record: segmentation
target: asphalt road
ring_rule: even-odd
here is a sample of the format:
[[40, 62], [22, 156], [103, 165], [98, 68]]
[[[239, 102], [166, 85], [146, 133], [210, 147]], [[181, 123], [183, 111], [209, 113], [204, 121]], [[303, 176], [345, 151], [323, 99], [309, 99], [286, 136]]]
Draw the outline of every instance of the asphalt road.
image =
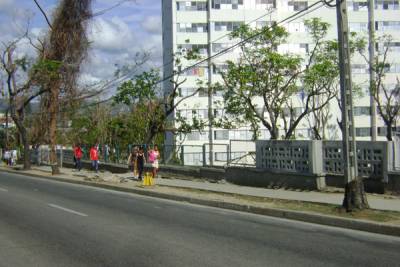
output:
[[400, 266], [400, 238], [386, 236], [267, 217], [152, 198], [88, 187], [50, 181], [5, 173], [0, 173], [0, 266], [191, 266], [375, 266]]

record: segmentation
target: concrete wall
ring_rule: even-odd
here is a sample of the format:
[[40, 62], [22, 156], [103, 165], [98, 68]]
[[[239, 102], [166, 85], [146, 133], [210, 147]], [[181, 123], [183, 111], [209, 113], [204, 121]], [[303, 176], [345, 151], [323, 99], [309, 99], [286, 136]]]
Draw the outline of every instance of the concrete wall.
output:
[[240, 185], [259, 187], [272, 188], [297, 189], [310, 190], [319, 190], [325, 187], [325, 180], [324, 176], [320, 176], [311, 174], [293, 173], [289, 174], [285, 173], [279, 173], [252, 168], [231, 167], [226, 169], [225, 179], [229, 182]]
[[[318, 174], [295, 172], [277, 172], [277, 171], [254, 168], [237, 167], [221, 168], [196, 167], [182, 166], [160, 165], [160, 174], [164, 177], [183, 179], [200, 179], [212, 181], [225, 180], [235, 184], [249, 186], [271, 188], [298, 189], [309, 190], [320, 190], [327, 186], [340, 187], [344, 187], [344, 179], [343, 175], [331, 174], [326, 175], [322, 173]], [[386, 190], [391, 192], [400, 193], [400, 172], [391, 172], [389, 175], [388, 183], [383, 183], [382, 179], [376, 178], [365, 179], [365, 188], [367, 192], [382, 193]], [[100, 163], [99, 169], [109, 171], [115, 173], [125, 173], [129, 171], [127, 165], [121, 164]], [[69, 152], [65, 151], [63, 166], [69, 167], [73, 167], [73, 162]], [[83, 168], [91, 169], [91, 165], [89, 161], [83, 161]], [[151, 171], [151, 166], [147, 163], [144, 171]]]
[[389, 180], [387, 184], [385, 184], [385, 191], [390, 192], [394, 194], [400, 195], [400, 172], [398, 171], [394, 172], [390, 172], [389, 175]]

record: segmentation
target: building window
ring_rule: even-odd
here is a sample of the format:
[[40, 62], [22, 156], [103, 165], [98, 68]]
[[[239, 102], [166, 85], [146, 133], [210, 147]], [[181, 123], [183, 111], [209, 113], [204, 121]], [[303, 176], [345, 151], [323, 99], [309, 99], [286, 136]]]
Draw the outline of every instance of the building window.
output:
[[213, 74], [215, 74], [226, 73], [228, 70], [228, 65], [226, 64], [215, 64], [217, 65], [213, 65]]
[[256, 0], [256, 4], [257, 8], [267, 9], [271, 8], [275, 8], [276, 6], [276, 1], [274, 0]]
[[207, 2], [203, 1], [178, 1], [177, 3], [176, 1], [177, 10], [180, 11], [207, 11]]
[[216, 161], [221, 161], [226, 162], [227, 160], [227, 152], [215, 152], [215, 157], [214, 157]]
[[[387, 136], [387, 127], [385, 126], [381, 127], [378, 127], [377, 130], [378, 136]], [[399, 133], [400, 131], [400, 127], [392, 127], [392, 134]]]
[[229, 139], [232, 140], [252, 140], [252, 132], [249, 130], [230, 130], [229, 133]]
[[371, 128], [367, 127], [364, 127], [360, 128], [356, 128], [356, 136], [359, 137], [364, 137], [371, 136]]
[[352, 6], [348, 9], [355, 11], [367, 11], [368, 9], [368, 3], [367, 1], [363, 2], [359, 1], [354, 1], [350, 3], [352, 3]]
[[214, 30], [217, 31], [233, 31], [239, 28], [242, 23], [243, 25], [243, 22], [237, 21], [235, 22], [214, 22]]
[[270, 27], [276, 23], [275, 21], [256, 21], [256, 28], [259, 29], [263, 28], [264, 27], [268, 27], [266, 26]]
[[300, 11], [306, 9], [308, 6], [308, 2], [306, 1], [289, 1], [288, 4], [288, 10], [291, 11]]
[[199, 93], [199, 97], [208, 97], [208, 92], [207, 88], [200, 88]]
[[178, 116], [187, 120], [193, 120], [194, 118], [199, 119], [204, 119], [208, 118], [208, 109], [182, 109], [177, 111]]
[[195, 88], [179, 88], [179, 96], [182, 97], [186, 97], [190, 95], [193, 95], [196, 91], [197, 90], [199, 89]]
[[387, 73], [399, 73], [400, 71], [400, 64], [390, 64], [389, 66], [385, 67], [384, 72]]
[[304, 43], [296, 44], [293, 43], [289, 44], [283, 44], [279, 45], [278, 50], [281, 53], [291, 53], [298, 54], [302, 53], [304, 54], [309, 52], [309, 47], [308, 43]]
[[367, 69], [367, 65], [363, 64], [352, 64], [351, 66], [351, 70], [353, 74], [362, 74], [367, 73], [368, 67]]
[[363, 106], [359, 107], [354, 107], [353, 110], [353, 115], [356, 116], [361, 116], [365, 115], [366, 116], [370, 116], [371, 114], [371, 108], [368, 106]]
[[378, 31], [384, 31], [382, 32], [389, 31], [400, 31], [400, 21], [376, 21], [375, 24], [375, 29]]
[[214, 109], [214, 118], [223, 118], [225, 113], [225, 110], [223, 109]]
[[349, 30], [352, 32], [357, 32], [368, 31], [368, 24], [363, 22], [349, 22]]
[[291, 113], [292, 112], [293, 116], [296, 117], [300, 116], [302, 114], [303, 110], [303, 108], [301, 107], [296, 107], [292, 109], [292, 111], [289, 108], [285, 108], [283, 109], [283, 113], [285, 117], [290, 117]]
[[378, 136], [386, 136], [387, 134], [387, 127], [378, 127], [377, 130]]
[[231, 46], [233, 45], [229, 43], [213, 43], [212, 46], [212, 51], [215, 53], [217, 53], [225, 49], [227, 49]]
[[375, 3], [375, 8], [379, 10], [399, 10], [399, 0], [377, 0]]
[[182, 74], [184, 76], [191, 76], [206, 77], [208, 76], [207, 72], [208, 68], [206, 67], [194, 67], [184, 71]]
[[208, 139], [208, 132], [200, 132], [196, 131], [187, 134], [187, 140], [190, 141], [207, 141]]
[[229, 130], [218, 130], [214, 131], [214, 136], [215, 140], [229, 140]]
[[234, 10], [239, 9], [243, 9], [243, 0], [212, 0], [212, 8], [215, 9], [232, 9]]
[[177, 23], [177, 30], [178, 32], [195, 33], [202, 33], [207, 32], [207, 23]]
[[183, 51], [192, 51], [202, 55], [207, 55], [208, 53], [208, 45], [206, 44], [181, 44], [177, 46]]
[[304, 32], [306, 31], [306, 29], [303, 22], [290, 22], [284, 25], [284, 26], [289, 33]]

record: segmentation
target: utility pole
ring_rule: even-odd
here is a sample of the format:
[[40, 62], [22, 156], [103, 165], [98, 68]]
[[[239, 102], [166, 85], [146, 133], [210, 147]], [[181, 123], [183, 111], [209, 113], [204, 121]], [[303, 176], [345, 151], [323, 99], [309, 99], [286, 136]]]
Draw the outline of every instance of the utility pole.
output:
[[338, 37], [339, 47], [340, 86], [342, 115], [342, 127], [343, 149], [343, 158], [345, 182], [347, 184], [352, 182], [358, 176], [357, 167], [357, 160], [356, 143], [353, 112], [352, 95], [351, 67], [350, 62], [349, 36], [347, 12], [347, 5], [346, 0], [336, 0]]
[[374, 4], [374, 0], [369, 0], [368, 7], [368, 19], [369, 41], [369, 81], [370, 89], [369, 87], [370, 99], [370, 109], [371, 115], [370, 113], [371, 135], [371, 141], [377, 141], [377, 130], [376, 119], [377, 121], [376, 115], [377, 117], [376, 105], [374, 97], [375, 85], [375, 74], [374, 70], [375, 56], [375, 33]]
[[343, 161], [345, 184], [345, 194], [343, 204], [347, 211], [360, 210], [369, 207], [364, 189], [363, 180], [358, 175], [356, 140], [353, 112], [352, 95], [351, 67], [350, 62], [349, 32], [348, 27], [348, 17], [346, 0], [336, 0], [338, 37], [339, 49], [340, 86], [342, 115], [342, 127], [343, 149]]
[[[209, 134], [209, 166], [213, 166], [214, 159], [213, 154], [213, 114], [213, 99], [212, 76], [212, 62], [211, 58], [212, 54], [211, 33], [211, 7], [212, 1], [208, 0], [207, 5], [207, 41], [208, 55], [207, 53], [208, 58], [207, 62], [208, 68], [208, 115], [209, 124], [208, 122]], [[203, 165], [207, 164], [203, 161]]]

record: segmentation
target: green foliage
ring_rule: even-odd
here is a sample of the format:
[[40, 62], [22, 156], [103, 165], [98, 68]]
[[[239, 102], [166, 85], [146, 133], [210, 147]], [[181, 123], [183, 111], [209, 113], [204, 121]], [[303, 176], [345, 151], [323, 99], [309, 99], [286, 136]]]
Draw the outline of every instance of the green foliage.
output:
[[[99, 112], [97, 108], [90, 108], [72, 119], [71, 129], [67, 135], [71, 144], [76, 142], [89, 145], [99, 142], [99, 143], [122, 147], [128, 147], [129, 144], [142, 144], [146, 143], [148, 123], [145, 119], [145, 115], [148, 111], [148, 109], [145, 105], [136, 104], [134, 109], [111, 116], [110, 112], [104, 110]], [[156, 135], [155, 142], [162, 143], [163, 141], [163, 135]], [[105, 107], [101, 105], [100, 109], [105, 109]]]
[[[173, 123], [168, 119], [176, 109], [179, 95], [179, 86], [183, 83], [180, 79], [179, 72], [182, 68], [182, 61], [188, 62], [200, 59], [197, 49], [186, 51], [179, 51], [174, 56], [174, 60], [176, 68], [175, 75], [171, 80], [171, 89], [161, 97], [160, 93], [160, 75], [158, 70], [152, 69], [149, 71], [145, 71], [135, 77], [129, 81], [122, 83], [118, 88], [113, 100], [115, 104], [123, 104], [131, 108], [134, 112], [129, 115], [134, 117], [136, 113], [141, 115], [138, 117], [136, 126], [140, 129], [142, 138], [144, 137], [147, 142], [153, 142], [154, 138], [159, 139], [165, 132], [180, 133], [187, 133], [195, 129], [203, 128], [206, 123], [196, 118], [189, 122], [182, 118], [178, 114], [178, 119]], [[201, 82], [197, 85], [201, 88]]]
[[[284, 130], [284, 139], [294, 139], [293, 133], [300, 121], [311, 113], [324, 107], [334, 95], [332, 88], [338, 76], [337, 57], [337, 50], [334, 42], [328, 42], [324, 40], [330, 25], [317, 18], [304, 21], [307, 29], [314, 43], [306, 56], [302, 56], [288, 53], [278, 53], [277, 47], [285, 43], [289, 35], [283, 27], [276, 26], [259, 29], [252, 29], [245, 24], [232, 33], [231, 37], [249, 41], [240, 46], [241, 56], [238, 61], [227, 61], [228, 69], [226, 73], [222, 73], [224, 84], [215, 86], [225, 88], [224, 98], [226, 111], [228, 115], [224, 121], [218, 121], [219, 125], [233, 126], [251, 126], [255, 139], [261, 122], [269, 131], [272, 139], [280, 139], [280, 131]], [[300, 115], [294, 113], [293, 98], [299, 94], [303, 94], [303, 110]], [[315, 99], [325, 99], [323, 103], [317, 103]]]
[[31, 69], [32, 75], [36, 81], [42, 84], [50, 81], [58, 79], [60, 74], [60, 69], [62, 66], [62, 62], [56, 60], [52, 60], [42, 59], [40, 60], [39, 60], [33, 65]]
[[126, 105], [130, 105], [134, 103], [154, 100], [157, 95], [157, 85], [159, 84], [160, 76], [158, 71], [154, 69], [149, 70], [151, 71], [140, 73], [142, 74], [136, 75], [133, 79], [123, 83], [117, 88], [117, 93], [114, 97], [114, 103], [122, 103]]
[[29, 59], [25, 56], [22, 57], [17, 59], [15, 59], [14, 63], [18, 66], [25, 72], [27, 71], [30, 65]]

